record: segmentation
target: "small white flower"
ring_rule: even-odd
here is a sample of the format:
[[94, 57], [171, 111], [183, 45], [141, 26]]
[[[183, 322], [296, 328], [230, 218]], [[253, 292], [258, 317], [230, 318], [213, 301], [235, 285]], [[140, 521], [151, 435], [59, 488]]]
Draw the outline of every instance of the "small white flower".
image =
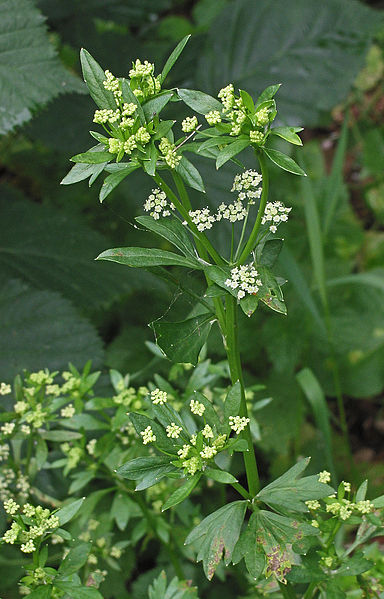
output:
[[181, 459], [183, 459], [187, 458], [189, 451], [191, 447], [190, 445], [184, 444], [182, 448], [177, 451], [179, 452], [177, 452]]
[[264, 214], [262, 218], [261, 224], [271, 223], [268, 229], [273, 233], [275, 233], [278, 225], [282, 222], [286, 222], [291, 209], [286, 207], [279, 201], [273, 202], [267, 202]]
[[250, 421], [250, 419], [245, 417], [235, 416], [230, 416], [229, 419], [229, 424], [231, 429], [237, 434], [238, 434], [244, 430]]
[[206, 119], [209, 125], [213, 126], [221, 122], [221, 116], [219, 111], [215, 110], [214, 110], [212, 111], [211, 111], [205, 115], [205, 119]]
[[4, 502], [4, 510], [5, 510], [7, 514], [12, 515], [16, 514], [20, 507], [14, 500], [14, 499], [11, 498]]
[[89, 454], [90, 455], [94, 455], [95, 451], [95, 447], [97, 442], [97, 439], [92, 439], [87, 443], [86, 448]]
[[342, 482], [345, 492], [351, 492], [351, 484], [350, 482], [342, 481]]
[[150, 214], [155, 220], [159, 220], [160, 216], [165, 217], [170, 215], [170, 210], [174, 210], [175, 208], [173, 204], [168, 202], [166, 194], [158, 188], [154, 188], [149, 196], [144, 205], [144, 210]]
[[13, 422], [7, 422], [2, 425], [0, 431], [5, 435], [11, 435], [13, 432], [15, 427], [15, 423]]
[[165, 391], [161, 391], [161, 390], [157, 388], [151, 392], [151, 399], [153, 404], [158, 405], [164, 405], [167, 401], [167, 394]]
[[204, 459], [210, 459], [214, 457], [217, 453], [217, 452], [216, 448], [208, 446], [204, 446], [204, 448], [200, 453], [201, 457]]
[[25, 543], [21, 544], [21, 546], [20, 548], [22, 552], [27, 553], [33, 553], [36, 549], [32, 539], [30, 539]]
[[259, 274], [257, 270], [251, 265], [243, 265], [231, 269], [231, 278], [229, 278], [225, 281], [225, 285], [233, 289], [238, 289], [237, 297], [239, 301], [241, 299], [247, 294], [256, 295], [262, 285], [262, 281], [257, 278]]
[[76, 411], [72, 403], [69, 404], [63, 408], [62, 408], [60, 413], [62, 418], [72, 418], [74, 415]]
[[329, 472], [325, 470], [319, 473], [318, 478], [319, 482], [326, 484], [330, 482], [331, 478], [331, 476]]
[[144, 431], [140, 432], [140, 436], [141, 435], [143, 440], [143, 444], [145, 445], [149, 443], [157, 441], [156, 440], [156, 435], [154, 434], [152, 429], [151, 426], [148, 426]]
[[168, 437], [176, 439], [179, 438], [180, 434], [182, 430], [182, 427], [178, 426], [173, 421], [171, 424], [166, 427], [166, 432]]
[[202, 232], [206, 230], [211, 229], [213, 224], [216, 220], [216, 217], [211, 214], [209, 208], [207, 207], [201, 210], [189, 210], [189, 215], [192, 221], [197, 227], [198, 231]]
[[196, 116], [192, 116], [194, 117], [186, 117], [182, 122], [182, 131], [186, 133], [190, 133], [196, 129], [198, 125], [198, 121]]
[[1, 382], [0, 385], [0, 395], [6, 395], [11, 393], [11, 385], [3, 382]]
[[355, 505], [357, 511], [363, 514], [367, 514], [372, 512], [374, 509], [374, 504], [368, 500], [363, 500], [358, 502], [357, 501], [356, 507]]
[[207, 439], [215, 437], [214, 436], [212, 429], [210, 426], [210, 425], [207, 424], [202, 431], [202, 435]]
[[203, 415], [205, 411], [205, 407], [204, 404], [192, 399], [190, 403], [190, 409], [192, 413], [196, 415], [201, 416]]
[[320, 508], [320, 504], [319, 501], [315, 500], [309, 500], [305, 502], [306, 506], [311, 510], [316, 510]]

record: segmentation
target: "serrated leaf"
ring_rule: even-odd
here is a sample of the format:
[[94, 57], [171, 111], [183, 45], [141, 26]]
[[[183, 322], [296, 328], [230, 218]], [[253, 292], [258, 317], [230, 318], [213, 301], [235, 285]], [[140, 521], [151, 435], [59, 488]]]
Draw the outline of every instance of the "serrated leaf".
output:
[[239, 537], [245, 513], [247, 501], [237, 501], [228, 504], [206, 517], [197, 527], [193, 529], [186, 539], [185, 544], [198, 543], [199, 547], [197, 561], [203, 561], [203, 567], [208, 580], [211, 580], [222, 558], [227, 566], [230, 562], [232, 557], [232, 553]]
[[179, 163], [176, 167], [176, 171], [182, 178], [188, 186], [201, 192], [205, 193], [204, 183], [199, 172], [193, 164], [183, 155]]
[[[296, 0], [293, 6], [285, 0], [259, 0], [250, 7], [248, 0], [237, 0], [229, 3], [212, 24], [203, 50], [196, 68], [196, 79], [199, 88], [214, 94], [229, 82], [236, 82], [236, 87], [246, 89], [254, 99], [272, 80], [283, 84], [279, 92], [279, 112], [283, 117], [283, 121], [311, 125], [320, 124], [322, 115], [346, 98], [352, 82], [363, 65], [365, 54], [369, 47], [371, 38], [381, 19], [380, 13], [374, 11], [360, 2], [352, 0], [323, 0], [320, 14], [317, 0]], [[274, 86], [262, 99], [270, 99], [279, 86]], [[316, 77], [311, 77], [309, 73], [316, 73]]]
[[36, 291], [18, 281], [8, 281], [2, 287], [0, 293], [0, 324], [2, 332], [0, 338], [0, 378], [5, 381], [10, 380], [24, 368], [34, 371], [47, 367], [51, 370], [64, 370], [70, 360], [81, 369], [91, 356], [96, 367], [102, 363], [103, 355], [102, 344], [96, 331], [84, 317], [80, 316], [69, 301], [53, 291]]
[[45, 105], [59, 94], [67, 92], [83, 92], [83, 85], [80, 80], [65, 69], [58, 58], [54, 45], [50, 42], [43, 16], [32, 1], [26, 0], [1, 1], [0, 10], [0, 62], [2, 66], [0, 76], [1, 100], [0, 133], [3, 135], [32, 118], [33, 111], [38, 107]]
[[167, 500], [162, 507], [162, 513], [168, 509], [177, 505], [186, 499], [197, 485], [202, 475], [200, 471], [190, 478], [181, 486], [176, 489], [170, 496]]
[[134, 219], [148, 230], [157, 234], [171, 243], [186, 256], [195, 257], [195, 249], [185, 228], [178, 219], [172, 218], [157, 220], [150, 216], [141, 216]]
[[160, 81], [162, 84], [167, 75], [179, 57], [188, 41], [192, 35], [187, 35], [180, 41], [167, 60], [161, 73], [160, 77]]
[[55, 511], [55, 515], [59, 520], [60, 526], [62, 526], [71, 520], [77, 514], [81, 507], [83, 503], [85, 498], [81, 498], [70, 503], [66, 505], [61, 508], [56, 512]]
[[154, 456], [150, 457], [143, 457], [137, 458], [126, 463], [117, 470], [117, 474], [129, 480], [135, 480], [139, 482], [136, 488], [137, 491], [146, 489], [156, 484], [165, 476], [170, 472], [175, 471], [175, 467], [170, 462], [170, 458], [166, 456]]
[[70, 576], [72, 574], [76, 573], [86, 562], [88, 558], [91, 548], [91, 543], [79, 543], [81, 544], [74, 546], [76, 547], [71, 548], [61, 563], [58, 570], [58, 575], [64, 577]]
[[158, 249], [148, 248], [130, 247], [132, 248], [115, 248], [104, 251], [95, 260], [104, 260], [114, 262], [136, 268], [142, 268], [159, 266], [173, 265], [202, 270], [202, 266], [198, 260], [190, 257], [186, 257], [170, 252]]
[[334, 492], [333, 488], [326, 484], [319, 482], [319, 475], [308, 476], [300, 479], [298, 478], [309, 464], [309, 457], [300, 461], [280, 477], [265, 487], [258, 493], [257, 498], [278, 511], [289, 512], [304, 512], [308, 511], [304, 501], [319, 499], [330, 495]]
[[250, 145], [250, 140], [237, 140], [225, 146], [219, 153], [216, 160], [216, 169], [218, 169], [231, 159], [234, 157]]
[[189, 363], [196, 364], [201, 350], [208, 337], [214, 317], [211, 313], [206, 313], [175, 323], [165, 322], [161, 319], [153, 322], [150, 325], [155, 334], [156, 342], [172, 362], [179, 363]]
[[285, 154], [277, 150], [274, 150], [270, 148], [264, 148], [264, 152], [268, 157], [274, 163], [282, 169], [297, 175], [306, 176], [306, 173], [298, 166], [294, 160]]
[[196, 90], [184, 89], [178, 89], [177, 92], [179, 97], [186, 105], [199, 114], [203, 114], [204, 115], [213, 110], [217, 110], [221, 113], [223, 106], [218, 100], [211, 96], [205, 93]]

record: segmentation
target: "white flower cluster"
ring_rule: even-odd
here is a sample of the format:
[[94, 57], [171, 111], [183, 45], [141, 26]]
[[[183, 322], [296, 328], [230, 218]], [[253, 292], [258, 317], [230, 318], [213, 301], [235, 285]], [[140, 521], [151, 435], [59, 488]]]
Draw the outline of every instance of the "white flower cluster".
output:
[[192, 413], [199, 416], [203, 416], [204, 412], [205, 412], [205, 408], [204, 404], [192, 399], [190, 402], [190, 409]]
[[182, 427], [178, 426], [173, 421], [171, 424], [166, 427], [166, 432], [168, 437], [171, 438], [178, 439], [182, 430]]
[[216, 221], [220, 221], [222, 219], [228, 220], [232, 223], [243, 220], [247, 214], [247, 209], [243, 205], [243, 204], [239, 199], [233, 203], [228, 205], [223, 203], [219, 204], [218, 211], [216, 217]]
[[153, 404], [158, 405], [163, 405], [168, 402], [167, 401], [167, 394], [165, 391], [161, 391], [161, 390], [157, 388], [151, 392], [151, 399]]
[[1, 382], [0, 385], [0, 395], [6, 395], [11, 393], [11, 385], [3, 382]]
[[137, 78], [146, 77], [152, 75], [154, 71], [154, 64], [146, 60], [142, 64], [139, 58], [134, 62], [132, 68], [129, 72], [129, 78]]
[[205, 119], [206, 119], [209, 125], [213, 126], [221, 122], [221, 117], [220, 112], [216, 110], [213, 110], [211, 111], [205, 115]]
[[157, 441], [156, 440], [156, 436], [153, 432], [151, 426], [147, 426], [145, 430], [140, 432], [141, 437], [142, 435], [143, 444], [145, 445], [149, 443]]
[[144, 210], [150, 214], [155, 220], [159, 220], [160, 216], [165, 217], [169, 216], [171, 214], [170, 210], [174, 210], [175, 206], [171, 203], [168, 202], [165, 192], [160, 190], [159, 188], [155, 188], [144, 204]]
[[276, 201], [274, 202], [268, 202], [266, 205], [265, 211], [262, 219], [261, 224], [270, 223], [269, 230], [274, 234], [277, 230], [277, 226], [282, 222], [286, 222], [288, 219], [288, 215], [292, 208], [288, 208], [284, 206], [280, 201]]
[[[3, 534], [3, 542], [10, 544], [21, 543], [20, 548], [23, 553], [33, 553], [36, 549], [34, 540], [42, 536], [49, 530], [53, 530], [59, 527], [60, 523], [59, 518], [55, 515], [51, 515], [50, 509], [45, 509], [41, 506], [35, 507], [28, 503], [24, 505], [22, 512], [32, 521], [29, 525], [29, 530], [27, 530], [16, 521], [13, 522], [10, 528]], [[6, 501], [4, 506], [8, 514], [14, 516], [20, 507], [13, 499]]]
[[262, 188], [256, 189], [262, 181], [262, 176], [258, 172], [254, 170], [249, 169], [241, 173], [237, 174], [234, 179], [233, 186], [231, 190], [233, 192], [242, 192], [246, 194], [238, 198], [241, 200], [245, 199], [246, 196], [249, 199], [259, 198], [261, 194]]
[[186, 117], [182, 122], [182, 123], [181, 127], [183, 132], [188, 133], [192, 132], [196, 129], [198, 125], [198, 121], [196, 116], [192, 116], [194, 117]]
[[202, 232], [206, 230], [211, 229], [213, 224], [216, 220], [216, 217], [211, 214], [209, 208], [207, 207], [200, 210], [189, 211], [189, 215], [192, 221], [197, 227], [198, 231]]
[[230, 416], [229, 419], [229, 424], [231, 429], [237, 434], [238, 434], [244, 430], [250, 421], [250, 419], [245, 417], [235, 416]]
[[231, 278], [229, 278], [225, 281], [225, 285], [233, 289], [238, 289], [237, 298], [239, 300], [245, 297], [246, 293], [254, 296], [262, 285], [262, 281], [257, 278], [259, 275], [257, 270], [251, 265], [243, 265], [231, 269]]
[[331, 479], [331, 476], [329, 472], [325, 470], [321, 472], [320, 472], [318, 476], [318, 481], [325, 484], [329, 483]]
[[164, 160], [169, 167], [173, 169], [178, 165], [181, 159], [181, 156], [177, 154], [176, 146], [172, 143], [165, 137], [161, 139], [159, 146], [159, 150], [162, 155]]
[[71, 402], [70, 404], [69, 404], [63, 408], [62, 408], [60, 413], [62, 418], [72, 418], [74, 415], [76, 411], [75, 408]]

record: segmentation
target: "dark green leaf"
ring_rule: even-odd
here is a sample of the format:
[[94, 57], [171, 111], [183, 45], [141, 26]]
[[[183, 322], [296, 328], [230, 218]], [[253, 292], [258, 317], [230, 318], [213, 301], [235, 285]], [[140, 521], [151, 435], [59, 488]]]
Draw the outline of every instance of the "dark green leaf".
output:
[[41, 438], [49, 441], [58, 442], [67, 442], [76, 439], [80, 439], [83, 435], [80, 433], [62, 430], [54, 430], [46, 431], [42, 430], [40, 433]]
[[233, 475], [228, 472], [216, 468], [206, 467], [204, 471], [204, 475], [213, 480], [220, 483], [227, 484], [232, 484], [238, 482], [238, 481]]
[[356, 496], [355, 501], [357, 502], [365, 500], [368, 486], [368, 481], [366, 478], [360, 485], [356, 493]]
[[267, 240], [264, 244], [256, 247], [256, 264], [259, 265], [267, 266], [268, 268], [272, 268], [276, 262], [280, 254], [283, 244], [284, 239], [275, 238], [273, 239]]
[[174, 218], [156, 220], [150, 216], [141, 216], [134, 219], [148, 230], [157, 234], [171, 243], [186, 256], [195, 257], [195, 249], [185, 228], [178, 219]]
[[217, 110], [221, 113], [223, 106], [218, 100], [207, 94], [199, 91], [186, 89], [178, 89], [177, 93], [181, 100], [188, 106], [193, 110], [198, 113], [204, 115], [213, 110]]
[[147, 148], [147, 152], [145, 160], [143, 162], [143, 167], [146, 173], [151, 176], [155, 176], [154, 175], [156, 171], [156, 166], [159, 153], [154, 143], [154, 139], [153, 138]]
[[188, 41], [191, 36], [187, 35], [180, 41], [167, 60], [165, 65], [160, 76], [160, 81], [162, 84], [167, 75], [179, 57]]
[[203, 561], [204, 572], [209, 580], [211, 580], [219, 563], [223, 557], [226, 565], [230, 563], [232, 557], [232, 553], [239, 537], [245, 513], [247, 501], [237, 501], [228, 504], [219, 509], [205, 518], [187, 537], [185, 544], [196, 543], [199, 548], [197, 557], [197, 561]]
[[103, 82], [106, 78], [104, 71], [87, 50], [83, 48], [80, 52], [80, 58], [82, 67], [83, 77], [91, 96], [99, 108], [116, 110], [116, 102], [112, 92], [105, 89]]
[[277, 281], [276, 277], [271, 273], [267, 267], [262, 266], [258, 266], [258, 271], [263, 284], [256, 296], [269, 308], [275, 311], [287, 315], [287, 310], [284, 301], [283, 294], [280, 286]]
[[238, 380], [232, 387], [229, 391], [226, 397], [224, 404], [224, 414], [225, 424], [227, 424], [230, 416], [237, 416], [239, 413], [241, 401], [241, 386]]
[[296, 132], [302, 130], [302, 128], [290, 127], [276, 127], [271, 129], [270, 134], [279, 136], [287, 141], [292, 144], [302, 146], [302, 142], [300, 138]]
[[148, 593], [149, 599], [198, 599], [196, 587], [192, 587], [186, 581], [181, 581], [176, 577], [173, 578], [168, 587], [167, 586], [167, 580], [165, 572], [163, 570], [158, 577], [153, 581], [152, 585], [148, 589]]
[[260, 95], [257, 100], [257, 106], [259, 106], [263, 103], [272, 99], [277, 92], [281, 86], [281, 84], [275, 84], [267, 87]]
[[91, 548], [91, 543], [82, 543], [70, 549], [63, 561], [62, 561], [58, 570], [58, 574], [62, 577], [66, 577], [77, 572], [87, 561]]
[[264, 148], [264, 152], [270, 159], [273, 162], [282, 169], [297, 175], [306, 176], [306, 174], [290, 157], [283, 153], [277, 150], [274, 150], [270, 148]]
[[184, 156], [182, 156], [180, 161], [175, 170], [183, 179], [188, 186], [201, 192], [205, 192], [204, 184], [199, 172], [193, 164]]
[[[142, 106], [143, 112], [148, 123], [153, 120], [155, 115], [159, 115], [161, 111], [168, 103], [173, 96], [173, 92], [165, 92], [158, 95], [154, 98], [149, 100], [144, 104]], [[156, 134], [159, 135], [158, 129], [162, 124], [161, 122], [156, 128]], [[169, 122], [173, 124], [173, 120]], [[162, 134], [160, 137], [164, 136]], [[170, 121], [166, 121], [167, 123]]]
[[81, 498], [70, 503], [61, 508], [56, 512], [55, 511], [55, 516], [57, 516], [59, 520], [60, 526], [62, 526], [71, 520], [77, 513], [83, 504], [84, 498]]
[[35, 588], [36, 589], [29, 594], [30, 599], [50, 599], [53, 588], [52, 585], [40, 585], [39, 587]]
[[172, 507], [179, 504], [187, 498], [196, 486], [202, 475], [201, 471], [187, 480], [182, 486], [177, 488], [171, 495], [167, 500], [162, 507], [163, 512]]
[[76, 183], [98, 174], [104, 167], [108, 163], [94, 164], [76, 163], [71, 169], [66, 176], [62, 179], [61, 184], [68, 185]]
[[55, 580], [55, 586], [59, 589], [63, 591], [69, 596], [73, 599], [104, 599], [100, 593], [96, 588], [92, 587], [86, 587], [80, 586], [76, 583]]
[[155, 445], [161, 450], [171, 454], [175, 454], [175, 443], [169, 438], [167, 436], [162, 426], [161, 426], [143, 414], [135, 413], [131, 412], [129, 416], [134, 426], [137, 433], [140, 434], [147, 426], [151, 426], [156, 436], [156, 440]]
[[252, 295], [247, 294], [245, 297], [240, 300], [240, 306], [242, 310], [246, 315], [246, 316], [251, 317], [257, 308], [259, 299], [257, 295], [252, 294]]
[[216, 169], [218, 169], [222, 166], [232, 158], [238, 154], [243, 150], [250, 145], [250, 140], [237, 140], [232, 143], [228, 144], [225, 148], [221, 150], [216, 160]]
[[129, 520], [131, 516], [135, 516], [140, 514], [140, 509], [137, 504], [124, 493], [122, 492], [116, 492], [112, 503], [111, 512], [111, 516], [116, 522], [117, 526], [121, 531], [125, 530]]
[[202, 266], [198, 260], [191, 257], [184, 257], [177, 254], [162, 250], [147, 248], [132, 247], [130, 248], [117, 248], [106, 250], [99, 255], [95, 260], [105, 260], [137, 268], [142, 268], [158, 266], [173, 265], [182, 266], [195, 269], [202, 269]]
[[204, 313], [180, 322], [169, 323], [165, 322], [161, 319], [150, 323], [155, 334], [156, 342], [172, 362], [179, 363], [189, 363], [196, 364], [202, 347], [206, 343], [214, 317], [211, 313]]
[[95, 471], [83, 471], [77, 473], [73, 475], [71, 484], [68, 490], [69, 495], [73, 494], [85, 487], [95, 476]]
[[[131, 480], [135, 480], [140, 482], [136, 490], [142, 490], [156, 484], [168, 473], [176, 469], [174, 467], [170, 462], [170, 458], [167, 456], [154, 456], [150, 457], [141, 457], [130, 461], [118, 468], [117, 473], [124, 478]], [[145, 426], [139, 429], [144, 431]]]
[[139, 164], [135, 163], [127, 164], [125, 168], [111, 174], [106, 177], [100, 190], [99, 199], [102, 204], [104, 200], [124, 179], [138, 168], [139, 168]]

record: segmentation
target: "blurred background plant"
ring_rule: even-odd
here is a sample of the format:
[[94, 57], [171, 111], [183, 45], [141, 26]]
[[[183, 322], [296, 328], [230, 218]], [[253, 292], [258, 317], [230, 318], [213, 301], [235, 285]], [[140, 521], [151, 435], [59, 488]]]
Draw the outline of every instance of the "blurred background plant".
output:
[[[265, 477], [280, 475], [299, 455], [312, 455], [313, 471], [335, 468], [356, 480], [367, 477], [376, 493], [384, 490], [382, 437], [384, 429], [382, 401], [384, 385], [384, 40], [383, 3], [339, 0], [298, 0], [294, 2], [259, 0], [251, 5], [247, 0], [129, 0], [66, 2], [62, 0], [1, 0], [0, 5], [1, 174], [0, 321], [0, 381], [10, 382], [23, 369], [65, 370], [70, 360], [80, 370], [89, 359], [93, 368], [134, 373], [135, 385], [143, 385], [156, 373], [171, 381], [178, 371], [158, 354], [147, 322], [158, 319], [171, 303], [174, 320], [189, 307], [148, 273], [93, 261], [107, 247], [153, 243], [132, 225], [151, 189], [134, 173], [100, 206], [96, 186], [89, 189], [85, 182], [72, 187], [58, 185], [68, 170], [68, 157], [89, 146], [87, 126], [94, 109], [80, 77], [79, 50], [84, 45], [104, 68], [109, 68], [117, 75], [126, 75], [134, 58], [148, 59], [162, 65], [169, 52], [184, 35], [194, 34], [169, 76], [168, 86], [198, 88], [214, 95], [229, 81], [255, 95], [271, 83], [282, 82], [279, 98], [279, 124], [305, 126], [300, 160], [309, 177], [304, 182], [274, 169], [272, 197], [293, 208], [277, 272], [290, 281], [284, 290], [289, 313], [285, 319], [258, 311], [254, 318], [240, 320], [247, 381], [256, 399], [273, 398], [257, 415], [256, 441]], [[206, 182], [208, 202], [215, 209], [229, 192], [237, 166], [228, 162], [224, 173], [209, 169], [203, 159], [195, 161]], [[220, 340], [212, 336], [204, 352], [216, 361], [223, 359]], [[275, 148], [287, 150], [284, 140], [275, 140]], [[172, 107], [180, 110], [180, 119], [187, 115], [180, 104]], [[225, 229], [219, 244], [227, 244]], [[97, 385], [108, 384], [102, 374]], [[245, 155], [245, 166], [254, 165]]]

